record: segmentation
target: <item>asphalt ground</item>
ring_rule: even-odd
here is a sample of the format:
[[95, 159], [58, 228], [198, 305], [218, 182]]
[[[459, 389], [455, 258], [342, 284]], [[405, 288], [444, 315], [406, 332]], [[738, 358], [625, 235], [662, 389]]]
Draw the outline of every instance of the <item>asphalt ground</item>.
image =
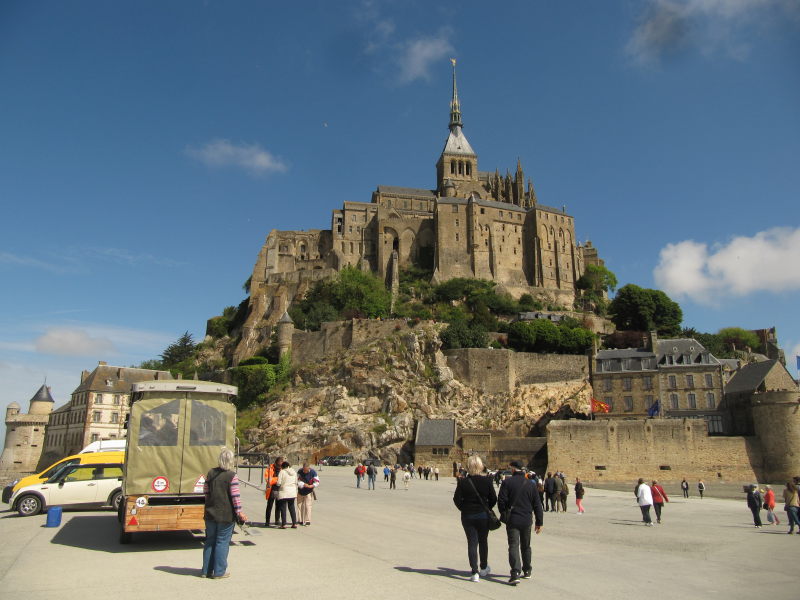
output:
[[[663, 524], [645, 528], [631, 491], [587, 489], [584, 515], [577, 515], [571, 495], [567, 514], [545, 513], [544, 531], [533, 539], [534, 576], [515, 588], [506, 584], [509, 572], [504, 528], [489, 534], [491, 575], [478, 583], [470, 583], [465, 539], [453, 501], [454, 479], [447, 477], [437, 482], [413, 479], [408, 490], [390, 490], [379, 476], [377, 490], [357, 489], [351, 467], [325, 467], [320, 473], [321, 481], [310, 527], [283, 530], [253, 526], [250, 535], [235, 534], [229, 557], [231, 578], [219, 580], [200, 579], [202, 536], [186, 532], [136, 535], [132, 545], [119, 545], [116, 515], [110, 510], [64, 512], [61, 527], [45, 528], [46, 515], [22, 518], [8, 511], [0, 513], [0, 598], [31, 598], [195, 599], [205, 596], [307, 598], [502, 598], [528, 596], [604, 599], [652, 597], [657, 599], [744, 598], [796, 599], [800, 594], [800, 535], [786, 535], [785, 512], [779, 511], [781, 525], [755, 529], [743, 500], [675, 497], [664, 509]], [[243, 498], [246, 514], [258, 524], [263, 524], [265, 503], [259, 490], [244, 487]]]

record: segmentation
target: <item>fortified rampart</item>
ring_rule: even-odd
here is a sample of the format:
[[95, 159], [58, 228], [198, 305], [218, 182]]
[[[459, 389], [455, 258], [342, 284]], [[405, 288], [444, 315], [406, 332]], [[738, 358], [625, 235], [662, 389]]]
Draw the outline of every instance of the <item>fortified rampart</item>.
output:
[[447, 364], [457, 379], [463, 383], [488, 393], [504, 393], [520, 385], [587, 379], [589, 372], [588, 357], [581, 355], [545, 354], [517, 352], [500, 349], [466, 348], [446, 351]]
[[762, 449], [762, 460], [754, 464], [760, 481], [783, 483], [800, 474], [800, 391], [770, 391], [753, 394], [752, 399], [752, 412], [754, 429]]
[[548, 470], [560, 470], [588, 481], [599, 480], [615, 482], [634, 481], [640, 477], [657, 479], [668, 482], [679, 481], [683, 478], [728, 481], [758, 481], [757, 470], [763, 459], [759, 440], [755, 437], [708, 437], [706, 421], [697, 419], [639, 419], [626, 421], [605, 419], [597, 421], [551, 421], [547, 427], [548, 449]]

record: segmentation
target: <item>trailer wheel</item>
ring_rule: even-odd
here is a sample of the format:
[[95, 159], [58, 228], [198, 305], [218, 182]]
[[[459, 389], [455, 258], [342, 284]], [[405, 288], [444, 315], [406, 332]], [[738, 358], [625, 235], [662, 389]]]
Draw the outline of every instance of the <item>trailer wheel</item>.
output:
[[122, 504], [122, 500], [123, 496], [121, 491], [116, 491], [112, 496], [109, 503], [111, 507], [115, 509], [119, 513]]

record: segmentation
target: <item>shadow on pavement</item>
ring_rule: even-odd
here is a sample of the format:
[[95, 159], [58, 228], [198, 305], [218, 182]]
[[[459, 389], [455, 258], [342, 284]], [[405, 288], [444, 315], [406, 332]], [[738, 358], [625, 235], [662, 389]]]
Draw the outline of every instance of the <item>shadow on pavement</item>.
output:
[[616, 525], [629, 525], [627, 526], [636, 525], [644, 525], [644, 522], [641, 520], [610, 520], [609, 523]]
[[64, 523], [50, 542], [55, 544], [112, 553], [125, 553], [149, 551], [178, 550], [184, 549], [195, 551], [202, 546], [203, 539], [202, 534], [196, 535], [189, 531], [153, 532], [137, 533], [133, 535], [132, 543], [124, 545], [119, 543], [119, 525], [115, 513], [105, 516], [75, 516]]
[[199, 577], [201, 573], [201, 569], [199, 568], [177, 567], [160, 565], [162, 566], [155, 566], [153, 570], [161, 571], [169, 574], [186, 576]]
[[416, 573], [425, 575], [429, 575], [445, 577], [462, 580], [469, 580], [471, 573], [470, 571], [465, 571], [457, 570], [445, 567], [439, 567], [435, 569], [417, 569], [409, 567], [399, 566], [394, 568], [399, 571], [407, 573]]

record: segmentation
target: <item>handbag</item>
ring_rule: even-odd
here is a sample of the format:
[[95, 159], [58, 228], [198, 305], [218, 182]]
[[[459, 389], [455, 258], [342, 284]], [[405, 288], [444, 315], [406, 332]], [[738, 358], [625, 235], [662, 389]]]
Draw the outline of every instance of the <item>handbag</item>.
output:
[[498, 518], [493, 509], [489, 508], [482, 496], [478, 493], [473, 481], [468, 476], [467, 479], [472, 487], [472, 488], [479, 500], [484, 510], [487, 514], [488, 520], [488, 528], [492, 531], [497, 530], [502, 524], [500, 519]]

